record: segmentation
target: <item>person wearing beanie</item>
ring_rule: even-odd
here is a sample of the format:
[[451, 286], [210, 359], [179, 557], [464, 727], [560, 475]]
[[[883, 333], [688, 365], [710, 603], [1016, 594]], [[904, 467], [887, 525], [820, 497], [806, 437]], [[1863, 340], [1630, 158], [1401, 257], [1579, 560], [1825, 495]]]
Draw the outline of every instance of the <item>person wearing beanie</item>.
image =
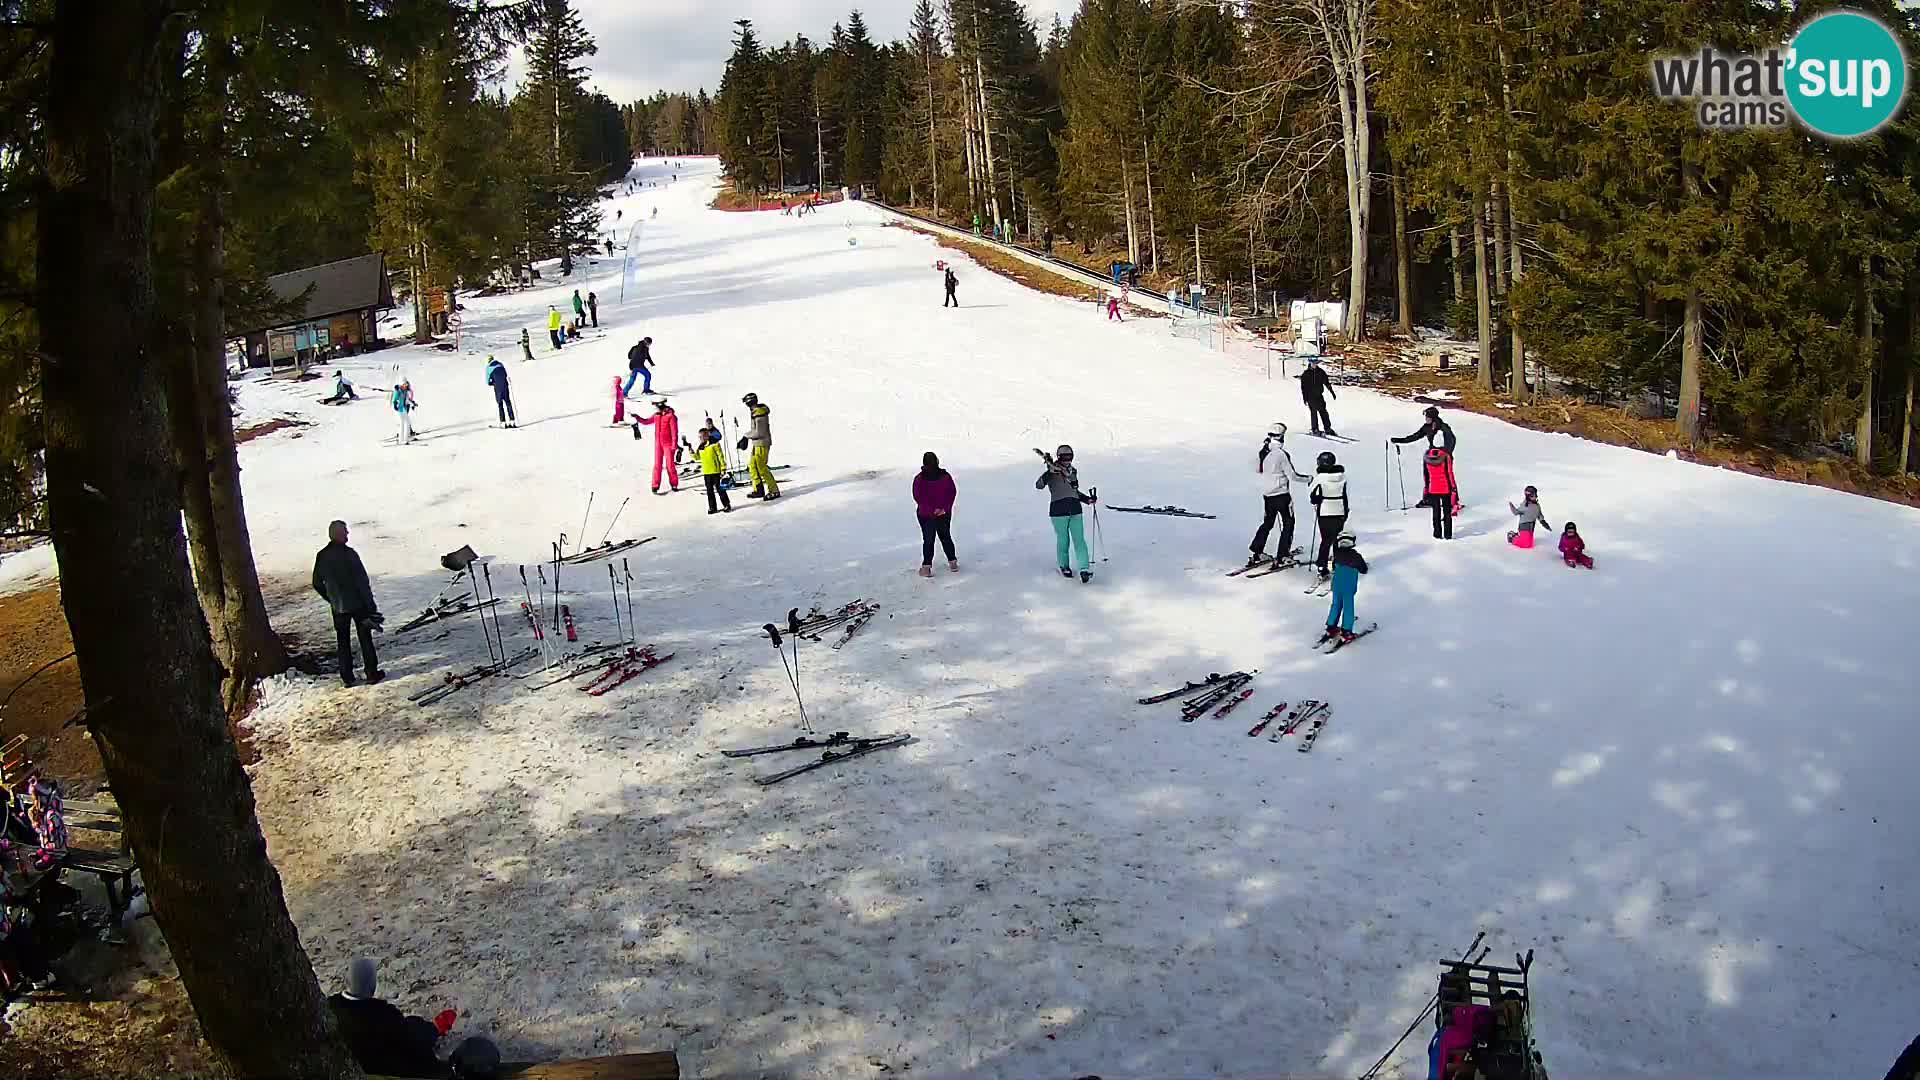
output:
[[1319, 357], [1312, 357], [1300, 376], [1302, 398], [1309, 411], [1310, 419], [1310, 433], [1314, 435], [1336, 435], [1326, 404], [1328, 395], [1338, 399]]
[[700, 430], [701, 444], [697, 453], [708, 504], [708, 514], [731, 511], [730, 497], [723, 483], [728, 471], [719, 432], [713, 428], [703, 426]]
[[377, 973], [373, 960], [357, 956], [349, 965], [346, 990], [327, 999], [345, 1043], [365, 1073], [397, 1077], [442, 1077], [445, 1070], [433, 1051], [442, 1032], [432, 1020], [404, 1015], [397, 1007], [377, 997]]
[[958, 572], [959, 568], [950, 529], [952, 509], [958, 493], [952, 475], [941, 467], [936, 453], [929, 451], [923, 455], [923, 466], [911, 485], [923, 541], [923, 560], [918, 574], [923, 577], [931, 577], [935, 539], [939, 540], [948, 561], [950, 572]]
[[663, 397], [655, 401], [655, 413], [651, 416], [639, 416], [634, 419], [634, 429], [637, 438], [640, 425], [653, 426], [655, 437], [651, 484], [651, 491], [657, 495], [666, 494], [661, 487], [663, 469], [675, 492], [679, 489], [678, 469], [673, 460], [679, 444], [678, 416]]

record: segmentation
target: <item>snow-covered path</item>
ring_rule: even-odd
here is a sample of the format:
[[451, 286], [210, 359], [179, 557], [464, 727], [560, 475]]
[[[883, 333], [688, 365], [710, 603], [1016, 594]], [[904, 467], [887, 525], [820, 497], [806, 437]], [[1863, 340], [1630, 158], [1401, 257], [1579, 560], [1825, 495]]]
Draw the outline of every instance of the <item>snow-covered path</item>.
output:
[[[407, 1008], [458, 1004], [517, 1056], [677, 1047], [689, 1075], [1132, 1076], [1358, 1074], [1432, 993], [1433, 960], [1488, 928], [1496, 958], [1536, 948], [1537, 1031], [1553, 1074], [1878, 1075], [1913, 1033], [1920, 809], [1913, 778], [1920, 512], [1454, 415], [1467, 507], [1451, 545], [1430, 540], [1423, 512], [1383, 512], [1382, 438], [1414, 429], [1417, 408], [1355, 390], [1333, 404], [1352, 446], [1289, 440], [1301, 467], [1330, 447], [1351, 467], [1360, 548], [1372, 563], [1358, 607], [1383, 630], [1332, 658], [1307, 650], [1326, 613], [1296, 574], [1230, 580], [1259, 516], [1252, 455], [1269, 420], [1307, 426], [1294, 386], [1169, 337], [1163, 321], [1104, 324], [1090, 305], [1033, 293], [961, 261], [960, 310], [942, 310], [934, 260], [956, 256], [854, 204], [802, 219], [709, 211], [714, 163], [683, 161], [680, 182], [610, 204], [648, 218], [638, 296], [620, 304], [617, 259], [539, 291], [469, 301], [464, 354], [401, 347], [345, 366], [378, 386], [398, 363], [416, 386], [423, 443], [398, 449], [381, 400], [322, 409], [322, 384], [247, 383], [242, 409], [314, 422], [244, 446], [248, 509], [262, 569], [290, 602], [276, 617], [317, 643], [328, 635], [304, 581], [330, 518], [345, 517], [395, 624], [440, 588], [439, 554], [470, 543], [509, 581], [593, 506], [589, 540], [632, 498], [612, 535], [659, 536], [632, 556], [641, 634], [675, 659], [604, 699], [502, 680], [418, 709], [404, 695], [486, 657], [476, 623], [388, 640], [388, 684], [352, 690], [302, 676], [275, 680], [257, 717], [259, 806], [304, 940], [329, 986], [364, 952]], [[648, 445], [609, 425], [611, 381], [645, 332], [686, 433], [751, 389], [770, 405], [787, 498], [709, 519], [700, 493], [647, 494]], [[795, 717], [784, 673], [757, 628], [786, 609], [876, 598], [883, 613], [843, 650], [801, 649], [809, 711], [828, 728], [915, 731], [914, 745], [762, 790], [719, 748], [789, 738]], [[1076, 445], [1083, 479], [1115, 504], [1172, 503], [1220, 515], [1216, 522], [1103, 513], [1108, 555], [1091, 587], [1059, 578], [1032, 446]], [[920, 580], [909, 481], [928, 448], [956, 473], [961, 574]], [[1258, 694], [1234, 715], [1190, 724], [1132, 699], [1211, 671], [1258, 667]], [[1579, 521], [1598, 571], [1504, 545], [1505, 502], [1536, 483], [1551, 522]], [[1312, 696], [1336, 705], [1313, 754], [1243, 735], [1270, 703]], [[575, 285], [599, 291], [605, 336], [551, 353], [543, 314]], [[613, 636], [602, 565], [565, 570], [584, 638]], [[492, 429], [485, 352], [509, 360], [522, 429]], [[1397, 1057], [1403, 1076], [1423, 1075], [1424, 1030]], [[520, 326], [533, 329], [536, 360], [518, 360]]]

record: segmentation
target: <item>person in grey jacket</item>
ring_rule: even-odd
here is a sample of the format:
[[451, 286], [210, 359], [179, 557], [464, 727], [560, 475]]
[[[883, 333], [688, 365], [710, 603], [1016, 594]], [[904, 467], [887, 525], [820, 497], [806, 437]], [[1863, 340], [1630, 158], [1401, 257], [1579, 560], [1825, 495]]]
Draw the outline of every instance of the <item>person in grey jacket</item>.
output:
[[1083, 520], [1082, 506], [1096, 503], [1096, 496], [1081, 493], [1079, 489], [1077, 471], [1073, 465], [1074, 453], [1072, 447], [1062, 444], [1051, 458], [1041, 455], [1047, 462], [1047, 468], [1035, 483], [1035, 489], [1047, 491], [1050, 497], [1049, 513], [1056, 539], [1057, 562], [1060, 573], [1069, 579], [1075, 575], [1069, 564], [1070, 547], [1077, 551], [1079, 575], [1083, 583], [1091, 580], [1090, 558]]
[[383, 626], [383, 619], [374, 600], [368, 575], [357, 553], [347, 545], [348, 529], [345, 521], [335, 520], [329, 524], [329, 544], [317, 554], [312, 579], [313, 589], [329, 603], [336, 633], [338, 667], [343, 683], [349, 687], [355, 685], [349, 635], [349, 626], [357, 630], [367, 684], [371, 685], [383, 679], [372, 640], [372, 630]]
[[1519, 518], [1518, 529], [1507, 533], [1507, 541], [1513, 544], [1523, 532], [1528, 538], [1517, 546], [1529, 547], [1533, 546], [1533, 534], [1537, 526], [1543, 526], [1550, 531], [1553, 527], [1545, 518], [1539, 502], [1537, 488], [1530, 484], [1524, 488], [1522, 505], [1516, 507], [1509, 502], [1510, 511]]

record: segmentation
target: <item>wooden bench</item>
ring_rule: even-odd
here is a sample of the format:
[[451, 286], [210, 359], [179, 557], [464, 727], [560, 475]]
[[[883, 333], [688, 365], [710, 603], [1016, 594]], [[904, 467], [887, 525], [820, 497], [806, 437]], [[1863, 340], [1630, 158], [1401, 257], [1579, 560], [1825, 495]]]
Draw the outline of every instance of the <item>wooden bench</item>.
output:
[[129, 854], [118, 808], [108, 803], [82, 800], [63, 801], [62, 814], [69, 830], [104, 834], [118, 838], [112, 849], [95, 846], [70, 846], [60, 862], [64, 870], [93, 875], [101, 881], [107, 894], [116, 929], [137, 892], [132, 878], [138, 866]]
[[[506, 1063], [496, 1076], [521, 1080], [679, 1080], [680, 1072], [676, 1055], [671, 1052], [652, 1052], [532, 1064], [526, 1063]], [[393, 1080], [371, 1075], [368, 1080]]]

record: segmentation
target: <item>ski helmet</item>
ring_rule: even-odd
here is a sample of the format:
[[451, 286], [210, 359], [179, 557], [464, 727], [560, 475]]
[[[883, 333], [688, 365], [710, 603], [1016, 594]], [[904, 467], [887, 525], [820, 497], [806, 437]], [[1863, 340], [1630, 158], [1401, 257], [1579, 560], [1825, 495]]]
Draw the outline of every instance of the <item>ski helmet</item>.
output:
[[1288, 429], [1284, 422], [1276, 421], [1269, 426], [1268, 435], [1273, 438], [1284, 438]]
[[1429, 420], [1438, 420], [1440, 416], [1438, 408], [1433, 406], [1429, 406], [1424, 410], [1423, 415]]
[[1532, 485], [1527, 485], [1524, 489], [1524, 497], [1529, 500], [1537, 499], [1538, 495], [1537, 488]]
[[1320, 469], [1324, 470], [1329, 468], [1336, 464], [1336, 459], [1334, 453], [1327, 451], [1321, 451], [1316, 458], [1316, 466]]
[[1055, 455], [1056, 460], [1071, 460], [1074, 456], [1073, 448], [1069, 445], [1065, 444], [1061, 444], [1056, 448]]
[[756, 393], [750, 392], [743, 396], [742, 402], [750, 407], [754, 405], [758, 404], [758, 398]]
[[1350, 529], [1343, 529], [1336, 537], [1336, 548], [1351, 549], [1355, 547], [1357, 540], [1356, 534]]

